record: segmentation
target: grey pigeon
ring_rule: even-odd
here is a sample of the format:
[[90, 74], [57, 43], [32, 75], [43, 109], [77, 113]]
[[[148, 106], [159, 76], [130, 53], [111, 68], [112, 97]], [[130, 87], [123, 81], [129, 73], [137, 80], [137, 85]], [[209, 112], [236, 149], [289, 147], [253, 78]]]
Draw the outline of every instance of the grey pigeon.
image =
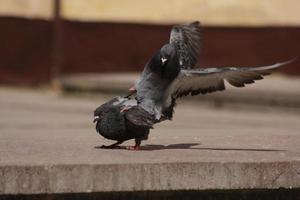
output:
[[169, 43], [165, 45], [157, 52], [154, 55], [146, 65], [139, 78], [131, 89], [131, 93], [125, 97], [117, 97], [97, 108], [94, 113], [94, 122], [96, 122], [96, 130], [105, 138], [118, 141], [110, 146], [101, 146], [104, 148], [116, 148], [120, 144], [126, 140], [135, 139], [135, 146], [128, 148], [134, 150], [139, 149], [142, 140], [147, 139], [150, 130], [154, 124], [165, 120], [171, 120], [176, 102], [179, 97], [190, 95], [206, 94], [217, 91], [221, 91], [225, 89], [225, 80], [230, 84], [236, 87], [243, 87], [247, 84], [250, 84], [257, 80], [263, 79], [263, 75], [269, 75], [271, 71], [281, 66], [292, 62], [292, 60], [267, 66], [248, 68], [224, 67], [226, 68], [195, 68], [200, 50], [200, 29], [199, 22], [193, 22], [191, 23], [174, 26], [171, 31]]

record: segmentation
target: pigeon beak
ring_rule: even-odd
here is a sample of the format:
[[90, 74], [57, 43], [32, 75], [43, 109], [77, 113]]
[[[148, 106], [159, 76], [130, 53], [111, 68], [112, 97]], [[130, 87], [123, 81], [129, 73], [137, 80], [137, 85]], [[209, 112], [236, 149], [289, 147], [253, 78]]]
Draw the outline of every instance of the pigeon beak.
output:
[[161, 56], [161, 61], [163, 66], [164, 64], [167, 60], [166, 58], [162, 57]]
[[93, 123], [97, 122], [99, 118], [99, 116], [94, 116], [94, 118]]

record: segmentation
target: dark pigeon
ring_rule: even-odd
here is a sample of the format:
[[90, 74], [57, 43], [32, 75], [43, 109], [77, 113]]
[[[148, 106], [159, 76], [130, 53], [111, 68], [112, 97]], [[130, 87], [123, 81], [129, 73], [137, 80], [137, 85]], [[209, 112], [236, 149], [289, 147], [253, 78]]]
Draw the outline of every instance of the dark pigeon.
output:
[[127, 140], [134, 139], [138, 148], [142, 140], [148, 139], [149, 130], [154, 127], [153, 126], [156, 122], [153, 115], [151, 115], [144, 110], [139, 107], [135, 98], [129, 96], [125, 97], [117, 97], [104, 104], [97, 108], [94, 112], [94, 122], [96, 122], [96, 129], [99, 134], [108, 139], [118, 141], [112, 145], [106, 146], [102, 145], [102, 148], [116, 148], [120, 144]]
[[173, 115], [173, 111], [178, 98], [183, 96], [203, 94], [225, 90], [225, 81], [236, 87], [243, 87], [247, 84], [254, 83], [255, 80], [261, 80], [263, 76], [268, 75], [275, 69], [293, 61], [289, 61], [267, 66], [251, 68], [238, 68], [234, 67], [216, 68], [203, 68], [195, 69], [200, 48], [200, 29], [199, 22], [193, 22], [193, 23], [174, 26], [171, 31], [169, 43], [165, 45], [157, 52], [154, 55], [146, 65], [139, 78], [132, 89], [132, 93], [125, 97], [117, 97], [97, 108], [94, 113], [94, 122], [96, 122], [96, 130], [104, 137], [117, 142], [109, 146], [101, 146], [104, 148], [116, 148], [120, 144], [126, 140], [135, 139], [135, 146], [128, 149], [139, 149], [142, 140], [147, 139], [150, 131], [156, 123], [166, 120], [171, 120]]

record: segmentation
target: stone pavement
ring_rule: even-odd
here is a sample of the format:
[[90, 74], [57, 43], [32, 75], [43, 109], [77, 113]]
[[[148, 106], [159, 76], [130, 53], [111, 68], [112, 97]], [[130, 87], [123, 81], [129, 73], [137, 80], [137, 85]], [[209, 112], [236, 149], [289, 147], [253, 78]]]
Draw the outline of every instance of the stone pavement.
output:
[[[179, 102], [173, 121], [159, 124], [152, 131], [148, 141], [144, 142], [141, 151], [115, 150], [106, 150], [98, 148], [103, 144], [108, 144], [112, 142], [104, 139], [95, 132], [92, 122], [92, 112], [99, 105], [111, 97], [107, 94], [88, 98], [60, 95], [48, 90], [35, 90], [0, 87], [0, 194], [78, 193], [112, 191], [149, 191], [225, 189], [243, 189], [300, 188], [300, 113], [287, 111], [273, 107], [262, 109], [251, 109], [243, 108], [235, 109], [211, 107], [207, 107], [198, 102], [184, 101]], [[128, 141], [123, 145], [132, 145], [134, 141]]]

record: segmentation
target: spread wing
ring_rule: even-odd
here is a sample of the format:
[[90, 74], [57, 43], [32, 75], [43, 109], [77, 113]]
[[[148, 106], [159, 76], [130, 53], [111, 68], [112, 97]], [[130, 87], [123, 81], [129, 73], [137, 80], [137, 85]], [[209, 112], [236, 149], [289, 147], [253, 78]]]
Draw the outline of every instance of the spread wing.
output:
[[174, 26], [171, 31], [170, 38], [170, 43], [175, 45], [178, 50], [180, 66], [183, 68], [188, 69], [192, 68], [196, 65], [198, 56], [200, 51], [200, 28], [199, 23], [198, 21], [187, 24], [185, 24]]
[[289, 64], [295, 60], [290, 60], [290, 61], [278, 63], [272, 65], [259, 67], [249, 68], [237, 68], [233, 67], [219, 68], [208, 68], [189, 70], [182, 70], [177, 78], [173, 82], [168, 89], [166, 94], [168, 105], [174, 99], [181, 97], [181, 96], [203, 94], [224, 90], [225, 88], [224, 79], [230, 84], [236, 87], [243, 87], [247, 84], [250, 84], [257, 80], [263, 79], [263, 76], [271, 74], [272, 70], [273, 70], [283, 65]]

